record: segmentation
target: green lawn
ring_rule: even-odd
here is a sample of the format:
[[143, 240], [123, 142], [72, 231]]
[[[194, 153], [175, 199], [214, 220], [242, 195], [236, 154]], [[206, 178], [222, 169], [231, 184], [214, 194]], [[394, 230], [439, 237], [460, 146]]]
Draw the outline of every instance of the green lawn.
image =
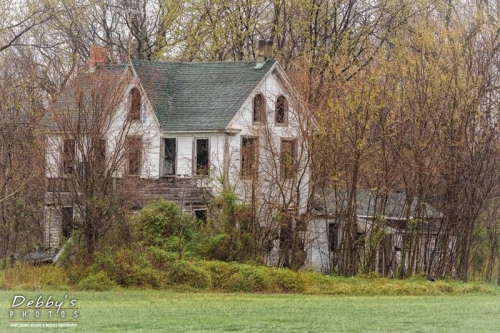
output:
[[[144, 291], [88, 292], [26, 292], [0, 291], [0, 332], [51, 332], [56, 331], [103, 332], [202, 332], [225, 331], [266, 332], [500, 332], [500, 296], [479, 294], [447, 296], [356, 297], [340, 297], [295, 295], [183, 293], [148, 290]], [[11, 320], [28, 320], [19, 317], [21, 310], [15, 310], [14, 318], [8, 318], [14, 295], [24, 295], [27, 300], [21, 307], [30, 299], [36, 300], [41, 294], [45, 301], [51, 294], [54, 300], [63, 300], [65, 294], [69, 295], [62, 308], [69, 307], [69, 299], [76, 299], [79, 315], [77, 319], [71, 318], [72, 308], [65, 311], [69, 313], [64, 320], [78, 320], [77, 327], [58, 329], [48, 328], [42, 329], [11, 327]], [[42, 310], [39, 320], [49, 320], [46, 310]], [[33, 310], [29, 310], [28, 319], [34, 320]]]

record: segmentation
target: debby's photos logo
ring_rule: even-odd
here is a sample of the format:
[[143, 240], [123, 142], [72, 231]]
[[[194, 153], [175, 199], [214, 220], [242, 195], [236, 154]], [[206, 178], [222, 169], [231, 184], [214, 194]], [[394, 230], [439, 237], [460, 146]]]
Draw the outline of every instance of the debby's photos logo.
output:
[[62, 297], [57, 298], [52, 295], [45, 296], [41, 295], [34, 298], [30, 298], [23, 295], [14, 295], [9, 310], [9, 322], [11, 327], [55, 328], [70, 327], [76, 327], [80, 315], [76, 299], [70, 298], [67, 294]]

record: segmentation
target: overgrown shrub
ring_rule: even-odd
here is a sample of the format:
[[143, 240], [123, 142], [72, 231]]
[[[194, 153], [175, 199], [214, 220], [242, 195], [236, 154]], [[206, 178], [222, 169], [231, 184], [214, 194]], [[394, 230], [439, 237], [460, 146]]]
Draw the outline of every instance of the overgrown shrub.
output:
[[187, 285], [199, 289], [206, 289], [211, 287], [211, 277], [209, 273], [205, 270], [203, 268], [197, 267], [188, 262], [182, 261], [176, 261], [172, 267], [172, 271], [169, 272], [168, 277], [171, 283], [176, 284]]
[[272, 282], [272, 284], [279, 289], [276, 291], [296, 293], [301, 293], [305, 291], [307, 286], [307, 281], [304, 274], [305, 273], [292, 271], [287, 269], [269, 268], [269, 271]]
[[239, 271], [239, 264], [235, 263], [230, 263], [219, 261], [200, 261], [195, 264], [199, 267], [202, 268], [211, 274], [212, 281], [212, 285], [214, 289], [222, 289], [224, 285], [231, 277], [234, 274]]
[[241, 265], [238, 271], [231, 276], [227, 282], [223, 284], [223, 288], [230, 291], [257, 292], [261, 292], [268, 291], [270, 286], [269, 280], [269, 276], [267, 273], [267, 268], [263, 267], [258, 267], [246, 265]]
[[99, 271], [98, 273], [90, 275], [84, 278], [78, 283], [77, 288], [79, 290], [105, 291], [111, 290], [117, 286], [115, 282], [110, 279], [105, 272]]
[[166, 271], [164, 270], [169, 270], [172, 268], [173, 262], [178, 258], [176, 253], [169, 252], [163, 249], [157, 247], [151, 246], [146, 249], [146, 254], [148, 259], [152, 266], [156, 269]]
[[162, 198], [151, 202], [134, 216], [133, 223], [137, 225], [141, 231], [144, 246], [154, 246], [162, 248], [168, 251], [177, 253], [179, 260], [183, 258], [184, 254], [190, 250], [196, 242], [197, 234], [195, 219], [191, 216], [183, 214], [178, 206], [173, 202], [167, 201]]
[[247, 204], [240, 203], [237, 196], [229, 185], [221, 194], [213, 199], [210, 206], [214, 223], [215, 234], [224, 236], [215, 239], [218, 241], [213, 243], [211, 249], [207, 253], [207, 259], [211, 259], [227, 261], [248, 262], [246, 261], [262, 262], [263, 257], [262, 254], [267, 251], [263, 246], [260, 224], [254, 218], [252, 207]]
[[163, 277], [161, 272], [154, 268], [147, 256], [144, 250], [138, 247], [132, 248], [120, 248], [113, 251], [107, 250], [96, 253], [94, 263], [89, 270], [91, 275], [96, 274], [102, 271], [112, 280], [119, 285], [125, 287], [145, 287], [150, 286], [154, 288], [161, 288]]
[[151, 264], [147, 259], [144, 253], [135, 249], [129, 249], [123, 248], [115, 252], [112, 257], [113, 263], [113, 269], [110, 277], [119, 284], [126, 287], [129, 286], [137, 286], [141, 287], [146, 286], [159, 287], [161, 284], [161, 274], [153, 268]]

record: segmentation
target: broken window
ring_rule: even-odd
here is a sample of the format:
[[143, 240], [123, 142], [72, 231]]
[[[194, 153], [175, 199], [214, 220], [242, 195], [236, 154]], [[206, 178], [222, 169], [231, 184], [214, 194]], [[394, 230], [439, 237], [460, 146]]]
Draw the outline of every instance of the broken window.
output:
[[177, 140], [174, 138], [164, 138], [164, 156], [163, 171], [163, 175], [167, 176], [176, 174], [176, 158]]
[[64, 238], [68, 239], [71, 235], [73, 228], [73, 207], [62, 207], [62, 211], [61, 215], [62, 219], [62, 234]]
[[280, 257], [279, 259], [281, 268], [282, 267], [288, 268], [292, 266], [291, 259], [291, 252], [293, 244], [293, 238], [292, 217], [289, 211], [283, 211], [281, 217], [280, 221], [279, 240], [279, 245]]
[[97, 172], [101, 173], [104, 172], [106, 156], [106, 140], [104, 139], [99, 139], [95, 144], [93, 148], [94, 148], [94, 158], [97, 169], [98, 168]]
[[338, 235], [338, 225], [334, 223], [329, 223], [328, 226], [328, 238], [329, 248], [330, 252], [335, 253], [337, 249]]
[[199, 210], [194, 210], [194, 214], [197, 220], [202, 222], [206, 222], [207, 220], [207, 210], [205, 209], [201, 209]]
[[280, 170], [281, 178], [284, 179], [292, 178], [294, 174], [295, 170], [296, 158], [296, 140], [284, 140], [284, 138], [281, 142], [280, 159]]
[[195, 154], [196, 165], [196, 169], [195, 171], [197, 175], [209, 175], [209, 139], [196, 139], [196, 150]]
[[142, 137], [130, 136], [132, 137], [127, 137], [126, 141], [127, 161], [127, 174], [129, 175], [136, 176], [140, 175], [141, 171], [142, 161]]
[[276, 124], [286, 124], [287, 118], [288, 108], [288, 104], [287, 100], [285, 96], [279, 96], [277, 99], [276, 105], [275, 116], [275, 120]]
[[241, 176], [252, 176], [257, 174], [258, 149], [258, 142], [257, 138], [251, 137], [243, 137], [241, 145]]
[[141, 96], [140, 92], [138, 88], [132, 88], [130, 92], [130, 107], [128, 116], [130, 121], [136, 121], [140, 120], [141, 114]]
[[253, 102], [253, 122], [256, 123], [265, 123], [266, 121], [266, 108], [264, 96], [262, 94], [258, 94], [254, 97]]
[[64, 139], [63, 144], [63, 173], [64, 175], [73, 174], [74, 172], [75, 165], [76, 144], [74, 139]]

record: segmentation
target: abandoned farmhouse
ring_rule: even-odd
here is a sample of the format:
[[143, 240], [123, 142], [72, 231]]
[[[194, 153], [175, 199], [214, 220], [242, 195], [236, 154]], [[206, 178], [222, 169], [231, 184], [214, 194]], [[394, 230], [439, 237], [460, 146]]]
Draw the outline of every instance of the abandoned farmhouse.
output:
[[[200, 219], [206, 219], [209, 200], [228, 189], [235, 193], [240, 202], [250, 204], [261, 228], [272, 225], [276, 216], [286, 214], [289, 218], [286, 226], [279, 224], [270, 240], [267, 261], [270, 265], [287, 266], [279, 252], [288, 234], [300, 237], [301, 265], [329, 273], [342, 263], [338, 255], [343, 245], [338, 241], [343, 230], [338, 203], [345, 204], [345, 200], [333, 200], [328, 193], [312, 195], [308, 136], [314, 129], [315, 120], [305, 106], [280, 64], [271, 59], [243, 62], [157, 62], [133, 60], [125, 64], [107, 64], [102, 49], [92, 49], [90, 64], [61, 95], [43, 121], [47, 136], [46, 169], [47, 186], [44, 209], [44, 246], [55, 251], [61, 247], [61, 240], [70, 236], [73, 222], [81, 216], [82, 202], [78, 189], [90, 181], [109, 182], [109, 188], [129, 186], [123, 201], [128, 201], [132, 210], [140, 209], [149, 201], [160, 198], [173, 201], [186, 213], [191, 213]], [[407, 219], [406, 206], [412, 212], [424, 206], [426, 219], [421, 221], [422, 243], [437, 243], [433, 222], [442, 218], [440, 213], [428, 205], [418, 206], [399, 192], [385, 197], [382, 208], [376, 192], [362, 189], [357, 193], [356, 228], [360, 235], [375, 235], [377, 228], [382, 228], [379, 217], [383, 217], [386, 232], [381, 246], [373, 249], [366, 245], [359, 245], [358, 250], [374, 258], [375, 267], [381, 274], [392, 275], [401, 260], [401, 245]], [[421, 253], [422, 266], [436, 260], [438, 254], [431, 252]], [[98, 203], [104, 192], [93, 196]]]

